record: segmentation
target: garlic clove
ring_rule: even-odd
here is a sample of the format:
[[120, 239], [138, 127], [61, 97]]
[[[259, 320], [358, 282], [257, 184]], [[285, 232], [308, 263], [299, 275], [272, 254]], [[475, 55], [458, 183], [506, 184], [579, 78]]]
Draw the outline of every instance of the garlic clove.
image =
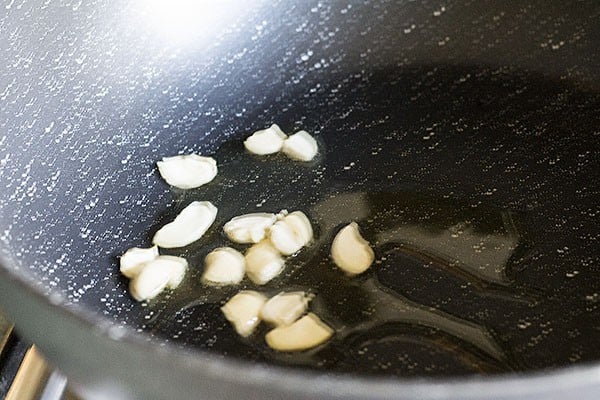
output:
[[249, 278], [255, 283], [262, 286], [280, 274], [283, 269], [285, 262], [280, 253], [271, 243], [270, 241], [265, 239], [249, 248], [245, 254], [246, 268], [246, 272]]
[[285, 255], [290, 255], [296, 252], [311, 241], [313, 236], [312, 226], [305, 214], [300, 211], [295, 211], [283, 217], [271, 227], [270, 234], [270, 240], [275, 248]]
[[229, 300], [221, 309], [227, 320], [231, 322], [238, 334], [244, 337], [249, 336], [260, 323], [260, 311], [266, 301], [266, 297], [258, 292], [252, 291], [240, 291]]
[[270, 213], [251, 213], [232, 218], [231, 220], [224, 225], [223, 230], [231, 241], [238, 243], [257, 243], [264, 238], [268, 229], [274, 224], [277, 219], [277, 215]]
[[223, 285], [229, 285], [241, 283], [245, 273], [245, 258], [240, 252], [230, 247], [221, 247], [215, 249], [205, 257], [205, 266], [202, 281], [208, 284]]
[[312, 226], [309, 219], [303, 212], [299, 211], [294, 211], [285, 217], [286, 223], [291, 226], [297, 237], [303, 242], [303, 246], [307, 245], [313, 238], [313, 231]]
[[185, 189], [197, 188], [213, 180], [217, 174], [217, 167], [216, 160], [211, 157], [203, 157], [193, 153], [188, 155], [181, 155], [170, 157], [165, 157], [160, 161], [157, 162], [158, 170], [165, 181], [169, 184], [178, 188]]
[[157, 231], [153, 239], [153, 243], [159, 247], [170, 248], [183, 247], [201, 238], [215, 220], [217, 212], [217, 208], [211, 203], [207, 201], [200, 202], [194, 201], [181, 211], [179, 215], [171, 222], [167, 224]]
[[331, 256], [336, 265], [347, 273], [351, 275], [359, 274], [368, 269], [373, 262], [375, 257], [373, 251], [368, 242], [361, 235], [358, 226], [354, 221], [340, 230], [334, 239], [331, 248]]
[[291, 226], [284, 220], [279, 221], [272, 226], [270, 232], [270, 240], [273, 246], [283, 255], [290, 255], [300, 250], [303, 245], [303, 241], [295, 233]]
[[143, 264], [154, 259], [159, 256], [158, 248], [156, 245], [149, 248], [140, 248], [136, 247], [128, 249], [120, 258], [120, 272], [125, 276], [131, 279], [138, 275], [142, 268]]
[[275, 350], [289, 352], [306, 350], [317, 346], [325, 342], [331, 338], [333, 334], [333, 330], [318, 317], [314, 313], [310, 313], [288, 326], [281, 326], [274, 329], [267, 333], [265, 337], [267, 344]]
[[295, 292], [282, 292], [268, 300], [261, 310], [261, 318], [267, 322], [278, 326], [282, 325], [286, 326], [291, 324], [304, 314], [307, 308], [310, 298], [304, 291], [299, 291]]
[[283, 143], [282, 150], [284, 154], [293, 159], [301, 161], [309, 161], [314, 158], [318, 151], [318, 145], [316, 141], [308, 132], [301, 130], [287, 138]]
[[166, 255], [161, 255], [154, 260], [149, 263], [157, 265], [170, 271], [170, 276], [169, 280], [167, 284], [167, 288], [174, 289], [179, 286], [182, 281], [184, 277], [188, 267], [188, 263], [186, 259], [181, 257]]
[[151, 299], [155, 297], [165, 289], [169, 283], [172, 275], [171, 269], [167, 268], [160, 264], [153, 261], [146, 263], [143, 268], [137, 276], [130, 281], [129, 289], [132, 296], [138, 301], [143, 301]]
[[280, 151], [287, 136], [275, 123], [266, 129], [257, 131], [245, 140], [244, 145], [249, 152], [259, 155], [263, 155], [272, 154]]

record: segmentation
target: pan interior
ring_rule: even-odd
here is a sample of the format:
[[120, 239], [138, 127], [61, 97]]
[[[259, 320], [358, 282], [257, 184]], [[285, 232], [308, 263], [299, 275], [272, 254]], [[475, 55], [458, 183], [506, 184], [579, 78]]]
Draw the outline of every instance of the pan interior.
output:
[[[268, 115], [288, 132], [306, 128], [319, 138], [321, 153], [310, 163], [293, 162], [282, 155], [259, 157], [244, 152], [242, 140], [250, 128], [219, 144], [214, 154], [219, 163], [219, 176], [210, 184], [192, 191], [172, 191], [174, 204], [157, 217], [138, 244], [148, 244], [152, 233], [192, 200], [210, 200], [220, 208], [217, 220], [205, 238], [185, 249], [167, 251], [187, 258], [193, 267], [182, 288], [146, 306], [135, 305], [123, 316], [156, 338], [225, 355], [291, 366], [369, 374], [409, 376], [507, 372], [542, 368], [597, 358], [600, 348], [587, 341], [597, 328], [594, 268], [597, 258], [592, 217], [598, 186], [588, 179], [595, 174], [589, 147], [598, 137], [584, 128], [597, 118], [598, 96], [561, 86], [528, 74], [431, 66], [418, 69], [382, 71], [320, 84], [318, 101], [298, 102], [296, 93], [271, 108]], [[306, 211], [315, 225], [315, 243], [288, 260], [284, 274], [263, 287], [246, 281], [237, 288], [208, 288], [199, 283], [204, 255], [217, 246], [230, 245], [219, 228], [230, 218], [248, 212], [277, 212], [282, 209]], [[249, 339], [238, 338], [218, 308], [239, 289], [255, 289], [273, 295], [283, 290], [307, 290], [317, 295], [310, 307], [337, 331], [334, 339], [326, 345], [298, 355], [272, 352], [264, 343], [265, 325]], [[335, 230], [353, 220], [358, 222], [366, 238], [374, 245], [377, 260], [368, 272], [355, 278], [346, 277], [329, 259], [329, 249]], [[126, 281], [114, 276], [122, 295], [126, 290]], [[165, 186], [155, 175], [152, 185]], [[246, 126], [253, 126], [252, 116], [247, 118]]]
[[[572, 5], [541, 0], [522, 3], [466, 2], [445, 7], [430, 1], [353, 4], [269, 2], [238, 17], [228, 10], [228, 24], [203, 43], [160, 41], [135, 5], [72, 4], [23, 2], [7, 9], [1, 25], [10, 38], [0, 42], [3, 65], [0, 81], [0, 188], [0, 252], [15, 263], [7, 266], [67, 307], [76, 306], [157, 340], [220, 355], [298, 368], [393, 376], [439, 376], [535, 370], [600, 360], [599, 324], [598, 167], [600, 113], [595, 32], [598, 10], [595, 0]], [[316, 243], [290, 259], [282, 277], [260, 289], [272, 295], [283, 289], [307, 289], [317, 294], [311, 308], [338, 331], [329, 344], [305, 353], [292, 355], [273, 352], [262, 342], [266, 326], [248, 340], [239, 339], [219, 312], [220, 305], [238, 289], [255, 287], [246, 282], [238, 288], [212, 290], [199, 284], [204, 254], [226, 242], [219, 229], [232, 216], [255, 211], [278, 211], [282, 208], [305, 211], [315, 224]], [[117, 257], [130, 247], [149, 245], [152, 234], [192, 200], [210, 200], [220, 209], [215, 225], [199, 243], [170, 253], [187, 257], [192, 267], [181, 288], [146, 305], [133, 302], [117, 269]], [[279, 156], [257, 158], [243, 152], [242, 138], [275, 122], [289, 133], [303, 128], [317, 137], [322, 150], [315, 161], [304, 165]], [[173, 191], [157, 175], [154, 162], [163, 157], [193, 151], [217, 157], [220, 173], [212, 184], [192, 191]], [[335, 229], [355, 219], [376, 251], [376, 262], [365, 275], [349, 279], [334, 267], [327, 254]]]

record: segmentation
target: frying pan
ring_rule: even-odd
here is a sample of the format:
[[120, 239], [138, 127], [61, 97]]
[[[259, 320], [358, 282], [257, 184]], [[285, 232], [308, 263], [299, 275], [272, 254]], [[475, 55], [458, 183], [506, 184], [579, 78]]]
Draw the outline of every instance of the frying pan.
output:
[[[600, 388], [598, 205], [598, 162], [600, 114], [599, 4], [595, 1], [309, 2], [140, 2], [120, 3], [16, 0], [7, 2], [1, 14], [0, 137], [0, 302], [23, 335], [37, 344], [87, 398], [340, 398], [456, 399], [597, 398]], [[299, 287], [316, 295], [311, 307], [338, 331], [325, 346], [297, 355], [270, 351], [261, 339], [266, 327], [247, 340], [237, 337], [218, 309], [238, 288], [217, 290], [201, 286], [202, 258], [211, 248], [227, 243], [219, 229], [227, 219], [245, 212], [282, 210], [303, 209], [315, 224], [315, 243], [289, 260], [284, 275], [260, 289], [268, 294]], [[210, 200], [219, 207], [218, 219], [205, 238], [189, 247], [166, 252], [186, 257], [192, 266], [181, 288], [144, 304], [133, 301], [117, 268], [118, 255], [130, 247], [148, 245], [153, 233], [192, 200]], [[274, 122], [288, 132], [304, 129], [316, 135], [321, 152], [313, 163], [296, 163], [279, 156], [258, 158], [243, 152], [243, 137]], [[153, 163], [162, 157], [191, 151], [216, 157], [221, 171], [213, 183], [191, 191], [174, 190], [160, 180]], [[350, 279], [332, 266], [327, 248], [337, 228], [353, 220], [358, 221], [378, 258], [366, 274]]]

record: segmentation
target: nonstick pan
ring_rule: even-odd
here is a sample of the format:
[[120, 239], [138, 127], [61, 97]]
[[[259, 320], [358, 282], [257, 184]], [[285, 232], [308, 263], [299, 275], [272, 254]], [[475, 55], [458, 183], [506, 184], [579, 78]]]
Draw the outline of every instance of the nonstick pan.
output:
[[[10, 0], [1, 11], [0, 72], [0, 302], [15, 322], [20, 333], [40, 346], [46, 356], [67, 374], [81, 394], [90, 398], [293, 398], [506, 399], [597, 398], [600, 391], [600, 301], [598, 209], [600, 129], [600, 6], [597, 1], [299, 2], [42, 2]], [[283, 275], [262, 288], [245, 281], [240, 287], [219, 290], [201, 285], [202, 260], [210, 249], [228, 243], [219, 228], [234, 215], [284, 209], [305, 211], [315, 225], [315, 243], [289, 260]], [[237, 336], [218, 308], [240, 288], [258, 289], [270, 295], [288, 289], [310, 290], [316, 296], [310, 307], [337, 331], [331, 342], [299, 354], [275, 353], [262, 341], [266, 326], [246, 340]], [[164, 253], [186, 256], [191, 266], [181, 288], [147, 303], [134, 302], [118, 269], [118, 256], [132, 246], [148, 246], [153, 233], [193, 200], [211, 200], [220, 210], [215, 224], [200, 242]], [[290, 133], [304, 128], [319, 141], [319, 156], [310, 163], [294, 163], [282, 156], [254, 157], [243, 150], [242, 138], [273, 123]], [[355, 219], [377, 254], [375, 263], [367, 273], [351, 279], [336, 270], [327, 254], [336, 229]], [[170, 188], [158, 175], [154, 162], [165, 156], [193, 152], [214, 156], [220, 173], [211, 184], [187, 191]]]

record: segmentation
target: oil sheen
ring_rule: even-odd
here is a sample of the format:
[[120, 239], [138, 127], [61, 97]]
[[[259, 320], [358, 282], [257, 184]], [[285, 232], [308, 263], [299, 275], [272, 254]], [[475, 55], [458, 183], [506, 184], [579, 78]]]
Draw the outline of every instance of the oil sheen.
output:
[[[432, 373], [445, 374], [504, 371], [518, 368], [493, 328], [485, 324], [485, 313], [489, 306], [519, 308], [536, 304], [538, 290], [517, 283], [515, 277], [530, 248], [521, 213], [479, 202], [474, 202], [456, 193], [413, 188], [413, 182], [366, 174], [353, 177], [345, 173], [361, 168], [354, 163], [335, 169], [327, 160], [330, 149], [322, 141], [320, 153], [312, 163], [298, 163], [280, 155], [258, 157], [245, 152], [240, 141], [231, 141], [222, 146], [215, 156], [219, 164], [219, 175], [211, 184], [189, 191], [175, 191], [176, 205], [162, 219], [167, 220], [192, 200], [211, 200], [220, 210], [213, 226], [201, 240], [185, 248], [167, 251], [189, 259], [190, 271], [179, 289], [148, 305], [153, 314], [144, 328], [162, 339], [166, 333], [178, 332], [167, 340], [228, 355], [286, 365], [367, 373], [389, 373], [405, 375], [430, 367]], [[217, 288], [200, 283], [204, 256], [217, 246], [229, 245], [243, 251], [248, 247], [229, 242], [222, 232], [222, 225], [234, 216], [254, 212], [277, 212], [282, 209], [305, 211], [313, 224], [315, 239], [310, 245], [287, 259], [284, 273], [266, 285], [258, 286], [245, 278], [241, 285]], [[295, 354], [277, 353], [264, 344], [264, 334], [270, 329], [264, 323], [250, 338], [239, 338], [218, 308], [241, 289], [257, 290], [269, 295], [290, 290], [303, 290], [316, 295], [309, 307], [337, 331], [332, 340], [318, 348]], [[330, 246], [336, 232], [351, 220], [358, 223], [364, 236], [373, 246], [377, 259], [366, 273], [348, 278], [330, 259]]]

